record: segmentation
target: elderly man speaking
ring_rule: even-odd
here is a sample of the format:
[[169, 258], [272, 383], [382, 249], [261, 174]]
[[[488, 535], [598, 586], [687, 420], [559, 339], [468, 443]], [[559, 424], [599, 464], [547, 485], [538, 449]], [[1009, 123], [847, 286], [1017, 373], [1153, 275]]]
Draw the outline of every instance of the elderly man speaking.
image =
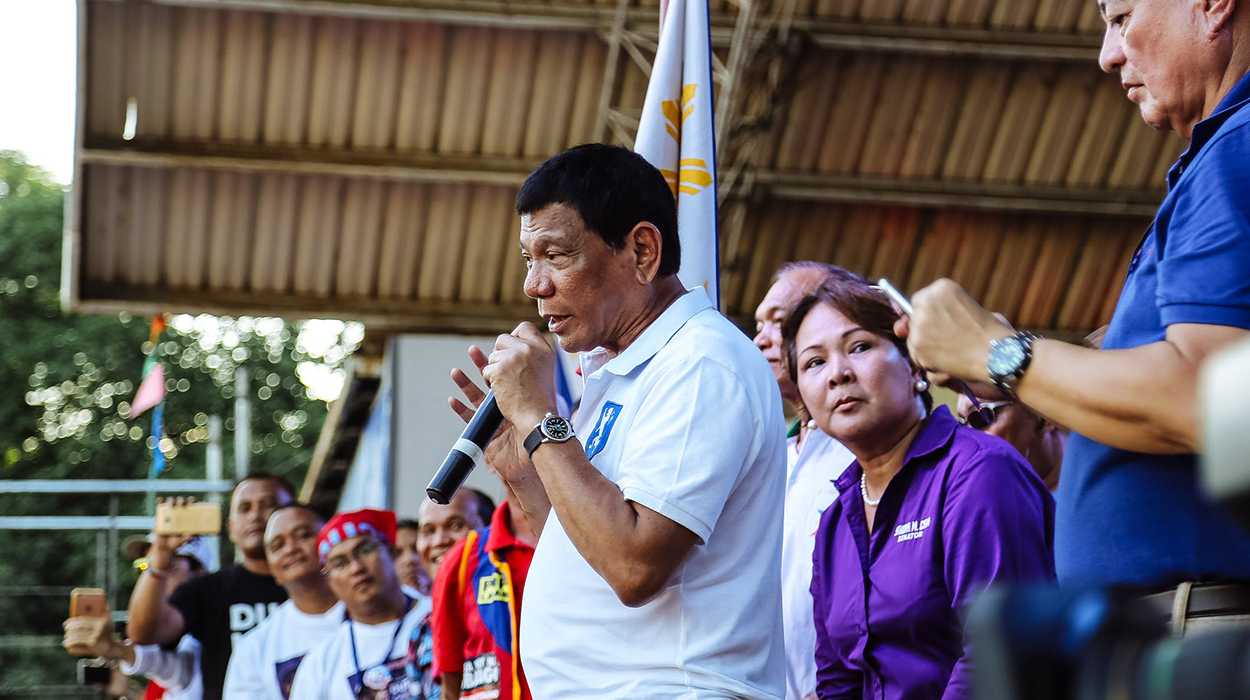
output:
[[1108, 0], [1098, 3], [1107, 27], [1099, 62], [1106, 72], [1115, 73], [1147, 123], [1158, 129], [1172, 129], [1191, 144], [1167, 175], [1167, 196], [1132, 260], [1116, 310], [1100, 351], [1016, 333], [976, 304], [952, 282], [941, 281], [915, 295], [909, 342], [913, 357], [924, 366], [969, 379], [992, 380], [1040, 414], [1073, 429], [1057, 494], [1055, 550], [1060, 581], [1135, 585], [1171, 619], [1175, 634], [1221, 619], [1223, 625], [1250, 612], [1250, 535], [1227, 518], [1200, 493], [1195, 466], [1198, 443], [1197, 376], [1203, 360], [1216, 350], [1247, 336], [1250, 328], [1250, 40], [1250, 3], [1245, 0]]
[[[702, 287], [686, 291], [676, 277], [680, 261], [675, 200], [662, 175], [638, 155], [619, 147], [584, 145], [559, 154], [533, 171], [519, 194], [520, 245], [528, 270], [524, 288], [565, 350], [580, 352], [585, 386], [576, 429], [556, 414], [553, 351], [535, 326], [525, 322], [499, 339], [489, 358], [474, 347], [469, 351], [495, 395], [506, 422], [489, 459], [513, 490], [540, 539], [528, 575], [521, 619], [520, 658], [535, 698], [780, 698], [784, 693], [779, 579], [785, 439], [781, 398], [771, 370], [747, 337], [714, 309]], [[479, 403], [483, 393], [458, 369], [452, 376], [473, 403]], [[452, 400], [462, 418], [471, 415], [467, 406]]]

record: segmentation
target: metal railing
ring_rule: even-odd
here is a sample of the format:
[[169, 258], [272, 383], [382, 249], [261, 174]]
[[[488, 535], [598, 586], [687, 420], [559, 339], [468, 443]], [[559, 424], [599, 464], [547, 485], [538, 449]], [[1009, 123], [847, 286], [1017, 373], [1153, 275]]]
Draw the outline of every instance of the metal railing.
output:
[[[109, 496], [108, 515], [50, 515], [0, 516], [0, 530], [45, 531], [96, 530], [96, 571], [94, 586], [105, 589], [109, 602], [115, 601], [119, 578], [118, 566], [119, 534], [122, 530], [149, 532], [153, 524], [152, 515], [121, 515], [120, 511], [120, 495], [165, 493], [208, 494], [211, 500], [220, 500], [220, 494], [229, 492], [235, 484], [228, 480], [0, 480], [0, 494], [100, 494]], [[21, 688], [0, 687], [0, 698], [19, 697], [101, 697], [96, 689], [73, 685], [47, 685]], [[0, 635], [0, 649], [27, 649], [60, 648], [62, 639], [59, 635]], [[0, 587], [0, 597], [67, 596], [74, 586], [41, 585]], [[113, 621], [126, 621], [126, 611], [113, 611]]]

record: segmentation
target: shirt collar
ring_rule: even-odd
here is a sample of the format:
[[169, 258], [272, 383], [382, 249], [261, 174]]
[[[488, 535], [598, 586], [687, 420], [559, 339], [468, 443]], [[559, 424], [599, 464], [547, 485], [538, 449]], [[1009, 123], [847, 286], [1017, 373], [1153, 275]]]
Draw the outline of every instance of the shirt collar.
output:
[[[913, 460], [929, 455], [949, 443], [958, 425], [956, 420], [946, 405], [940, 405], [934, 409], [924, 423], [919, 433], [908, 449], [904, 462], [904, 467]], [[840, 493], [856, 486], [861, 472], [861, 468], [857, 460], [834, 482]]]
[[509, 505], [506, 500], [497, 507], [492, 515], [490, 526], [490, 533], [485, 544], [485, 551], [492, 552], [514, 546], [526, 546], [517, 539], [510, 526]]
[[1250, 73], [1238, 80], [1232, 88], [1221, 100], [1212, 115], [1194, 125], [1189, 147], [1168, 172], [1168, 188], [1173, 187], [1184, 170], [1206, 143], [1210, 141], [1228, 119], [1250, 103]]
[[[641, 334], [620, 353], [595, 369], [592, 373], [601, 369], [619, 376], [625, 376], [655, 355], [688, 320], [700, 312], [713, 307], [705, 290], [701, 287], [694, 287], [678, 298], [649, 325], [643, 330]], [[587, 355], [602, 353], [600, 348]]]

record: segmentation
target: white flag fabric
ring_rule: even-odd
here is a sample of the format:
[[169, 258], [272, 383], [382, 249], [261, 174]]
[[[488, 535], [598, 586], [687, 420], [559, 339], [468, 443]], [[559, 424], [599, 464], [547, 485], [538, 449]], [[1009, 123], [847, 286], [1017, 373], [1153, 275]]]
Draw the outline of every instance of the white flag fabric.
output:
[[712, 77], [708, 0], [668, 0], [656, 57], [653, 65], [634, 149], [663, 173], [677, 199], [682, 260], [679, 276], [685, 286], [703, 285], [715, 305], [719, 308], [717, 205]]

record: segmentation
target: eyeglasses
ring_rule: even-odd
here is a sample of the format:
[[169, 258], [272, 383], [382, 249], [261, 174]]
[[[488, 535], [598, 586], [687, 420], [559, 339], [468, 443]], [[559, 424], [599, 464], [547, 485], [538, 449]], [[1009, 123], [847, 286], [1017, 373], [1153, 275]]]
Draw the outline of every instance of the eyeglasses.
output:
[[347, 554], [338, 555], [328, 559], [322, 571], [324, 575], [336, 574], [347, 568], [353, 560], [364, 565], [379, 553], [381, 546], [378, 541], [371, 538], [363, 541]]
[[979, 430], [985, 430], [993, 424], [997, 416], [998, 409], [1015, 403], [1013, 400], [982, 403], [971, 411], [967, 416], [958, 418], [958, 423]]

